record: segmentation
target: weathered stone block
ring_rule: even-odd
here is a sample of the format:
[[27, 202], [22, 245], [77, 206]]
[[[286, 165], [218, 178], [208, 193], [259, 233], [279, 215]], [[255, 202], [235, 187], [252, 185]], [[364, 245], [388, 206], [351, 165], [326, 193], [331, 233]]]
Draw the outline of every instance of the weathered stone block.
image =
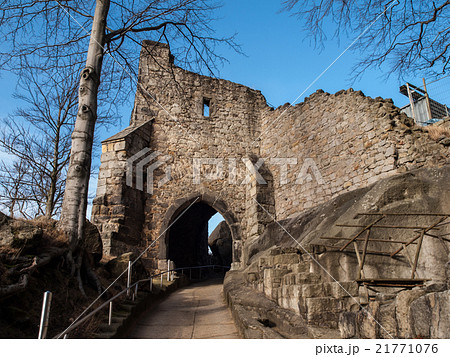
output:
[[310, 271], [310, 263], [308, 262], [304, 262], [302, 263], [296, 264], [292, 266], [292, 269], [293, 273], [299, 274], [300, 273], [309, 273]]
[[110, 178], [112, 173], [110, 169], [103, 169], [99, 171], [99, 178], [102, 179]]
[[296, 275], [296, 284], [303, 284], [320, 283], [321, 281], [321, 277], [319, 274], [313, 273], [300, 273]]
[[418, 298], [412, 302], [410, 306], [411, 328], [411, 338], [418, 338], [446, 339], [450, 338], [450, 290], [427, 294]]
[[426, 294], [426, 291], [422, 289], [414, 289], [400, 292], [397, 296], [395, 301], [396, 317], [398, 324], [398, 338], [410, 338], [411, 336], [410, 306], [413, 301]]
[[374, 339], [377, 337], [377, 315], [379, 307], [379, 302], [374, 301], [370, 302], [366, 308], [359, 311], [357, 315], [357, 319], [356, 323], [358, 327], [359, 333], [359, 338], [363, 338]]
[[262, 267], [268, 267], [273, 266], [273, 258], [269, 256], [270, 257], [263, 257], [259, 258], [259, 266]]
[[357, 313], [355, 312], [344, 312], [339, 314], [339, 318], [338, 325], [340, 331], [341, 337], [341, 338], [346, 339], [356, 337], [357, 333], [357, 325], [356, 321]]
[[283, 277], [283, 284], [288, 285], [294, 285], [296, 284], [295, 279], [295, 274], [291, 273], [287, 274]]
[[312, 284], [303, 284], [301, 287], [301, 295], [306, 298], [316, 297], [320, 297], [321, 296], [325, 293], [324, 289], [324, 285], [320, 283], [316, 283]]
[[127, 141], [123, 140], [119, 142], [116, 142], [114, 145], [114, 150], [117, 151], [125, 150], [126, 148], [126, 142]]
[[298, 254], [281, 254], [273, 257], [273, 260], [274, 264], [295, 264], [300, 262], [300, 258]]
[[377, 324], [377, 338], [382, 338], [387, 339], [392, 338], [396, 338], [398, 333], [398, 324], [396, 319], [395, 304], [390, 302], [389, 304], [381, 304], [378, 313], [377, 317], [379, 324]]
[[345, 282], [339, 281], [341, 282], [333, 282], [326, 284], [328, 285], [329, 293], [335, 298], [339, 298], [351, 296], [358, 296], [359, 294], [358, 284], [357, 283], [352, 281], [350, 282]]
[[328, 297], [312, 297], [306, 299], [306, 305], [308, 314], [311, 313], [320, 313], [324, 311], [330, 311], [335, 312], [339, 311], [338, 306], [338, 302], [336, 299]]

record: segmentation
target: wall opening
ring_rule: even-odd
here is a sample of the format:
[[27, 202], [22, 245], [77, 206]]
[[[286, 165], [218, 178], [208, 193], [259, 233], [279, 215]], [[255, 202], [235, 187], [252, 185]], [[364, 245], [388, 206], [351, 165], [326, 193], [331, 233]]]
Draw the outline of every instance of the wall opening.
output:
[[207, 98], [203, 98], [203, 116], [206, 117], [210, 117], [210, 104], [211, 100]]
[[232, 237], [231, 232], [228, 225], [225, 221], [223, 217], [220, 213], [216, 213], [208, 222], [208, 246], [211, 257], [212, 263], [218, 265], [227, 266], [231, 266], [232, 260]]
[[211, 234], [214, 230], [224, 219], [222, 215], [218, 212], [212, 216], [208, 222], [208, 235], [212, 235]]
[[[194, 204], [186, 211], [181, 216], [173, 218], [175, 222], [170, 228], [167, 234], [167, 247], [168, 259], [172, 260], [177, 268], [214, 264], [230, 266], [231, 262], [231, 255], [232, 243], [231, 232], [228, 236], [224, 236], [229, 230], [228, 225], [217, 211], [206, 203], [200, 202]], [[209, 245], [209, 222], [212, 216], [214, 218], [211, 223], [212, 232], [217, 231], [212, 242]], [[223, 227], [218, 230], [219, 226]], [[215, 224], [215, 229], [212, 228]], [[224, 230], [223, 226], [227, 227]]]

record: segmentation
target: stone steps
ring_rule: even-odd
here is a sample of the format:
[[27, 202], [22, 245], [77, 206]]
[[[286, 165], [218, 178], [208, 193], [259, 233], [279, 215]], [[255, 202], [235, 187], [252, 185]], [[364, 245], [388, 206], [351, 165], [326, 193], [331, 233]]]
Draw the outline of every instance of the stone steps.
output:
[[[113, 304], [113, 309], [111, 325], [108, 324], [108, 318], [106, 315], [103, 321], [99, 326], [97, 332], [91, 337], [104, 339], [111, 338], [123, 338], [136, 317], [142, 312], [148, 309], [151, 305], [177, 288], [188, 284], [188, 279], [181, 277], [176, 277], [175, 280], [169, 282], [165, 281], [162, 287], [154, 285], [151, 294], [150, 292], [140, 291], [134, 301], [128, 300], [121, 303]], [[107, 314], [107, 310], [105, 310], [105, 314]]]

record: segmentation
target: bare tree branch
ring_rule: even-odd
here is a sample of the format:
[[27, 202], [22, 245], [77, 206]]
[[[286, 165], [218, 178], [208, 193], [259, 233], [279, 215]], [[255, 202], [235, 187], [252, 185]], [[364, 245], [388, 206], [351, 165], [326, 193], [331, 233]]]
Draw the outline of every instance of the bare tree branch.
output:
[[[302, 1], [294, 0], [286, 0], [284, 4], [284, 10], [289, 11], [303, 20], [305, 29], [316, 45], [323, 46], [328, 39], [327, 34], [330, 22], [334, 23], [336, 30], [331, 36], [338, 39], [343, 36], [349, 36], [354, 37], [366, 31], [353, 48], [360, 58], [353, 68], [354, 79], [361, 76], [367, 68], [388, 65], [388, 76], [395, 73], [401, 78], [419, 73], [424, 76], [437, 77], [449, 72], [448, 64], [450, 53], [449, 45], [450, 39], [450, 0], [432, 1], [384, 0], [346, 0], [323, 0], [319, 1], [311, 0]], [[369, 24], [373, 22], [380, 14], [384, 15], [367, 30]]]

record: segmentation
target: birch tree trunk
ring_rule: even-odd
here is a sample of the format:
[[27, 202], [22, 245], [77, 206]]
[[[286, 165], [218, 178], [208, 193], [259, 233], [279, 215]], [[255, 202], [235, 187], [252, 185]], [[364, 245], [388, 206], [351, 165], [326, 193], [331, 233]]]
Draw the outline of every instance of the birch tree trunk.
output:
[[77, 116], [73, 133], [69, 165], [61, 214], [60, 226], [68, 235], [70, 243], [70, 250], [74, 251], [79, 243], [83, 238], [86, 215], [88, 188], [90, 174], [92, 149], [95, 125], [97, 117], [97, 95], [100, 82], [100, 77], [104, 52], [106, 22], [110, 4], [110, 0], [97, 0], [87, 57], [86, 66], [81, 74], [79, 90], [79, 100]]

